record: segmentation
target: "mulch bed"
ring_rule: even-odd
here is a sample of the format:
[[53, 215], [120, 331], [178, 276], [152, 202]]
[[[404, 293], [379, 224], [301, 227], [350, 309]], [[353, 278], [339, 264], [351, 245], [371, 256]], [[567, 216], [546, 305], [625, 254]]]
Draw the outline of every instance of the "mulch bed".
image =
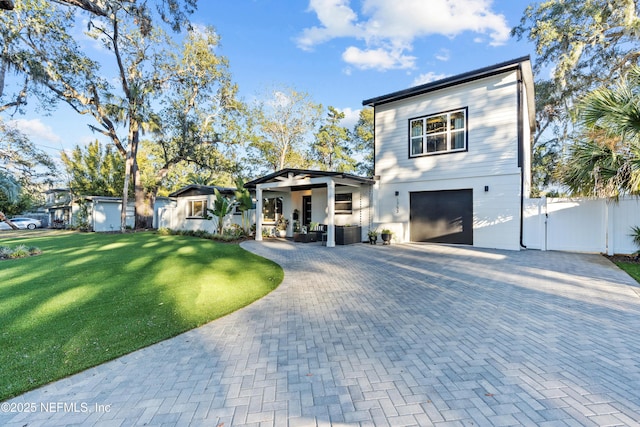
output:
[[621, 262], [635, 264], [640, 264], [640, 257], [637, 255], [615, 255], [611, 256], [606, 256], [613, 262]]

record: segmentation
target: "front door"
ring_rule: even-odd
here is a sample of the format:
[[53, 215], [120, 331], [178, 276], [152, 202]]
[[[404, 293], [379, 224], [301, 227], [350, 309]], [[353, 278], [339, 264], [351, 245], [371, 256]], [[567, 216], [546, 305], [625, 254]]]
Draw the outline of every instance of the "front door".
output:
[[311, 222], [312, 204], [311, 206], [311, 196], [303, 196], [302, 199], [302, 214], [303, 212], [302, 219], [302, 225], [307, 227], [307, 229], [308, 229]]

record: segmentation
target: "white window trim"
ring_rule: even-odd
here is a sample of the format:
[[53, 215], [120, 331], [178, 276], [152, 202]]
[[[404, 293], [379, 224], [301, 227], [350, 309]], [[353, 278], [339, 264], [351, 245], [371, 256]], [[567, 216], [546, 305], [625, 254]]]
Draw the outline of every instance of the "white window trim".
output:
[[[206, 218], [207, 199], [203, 199], [195, 199], [189, 200], [187, 201], [186, 212], [186, 218], [189, 219], [202, 219]], [[203, 216], [193, 215], [194, 209], [194, 203], [198, 203], [199, 202], [203, 204], [202, 215]]]
[[[408, 149], [410, 158], [445, 154], [449, 153], [462, 152], [468, 151], [468, 107], [461, 108], [409, 119], [409, 134]], [[427, 129], [426, 122], [429, 118], [446, 115], [446, 120], [447, 128], [445, 131], [427, 134]], [[427, 136], [434, 136], [446, 134], [446, 150], [427, 152]], [[464, 115], [464, 127], [459, 129], [451, 130], [450, 125], [451, 115], [462, 111]], [[463, 133], [464, 139], [464, 147], [460, 148], [452, 149], [452, 135], [458, 133]], [[412, 124], [418, 121], [422, 121], [422, 134], [419, 136], [412, 136]], [[422, 152], [413, 154], [413, 140], [421, 137], [421, 144]]]

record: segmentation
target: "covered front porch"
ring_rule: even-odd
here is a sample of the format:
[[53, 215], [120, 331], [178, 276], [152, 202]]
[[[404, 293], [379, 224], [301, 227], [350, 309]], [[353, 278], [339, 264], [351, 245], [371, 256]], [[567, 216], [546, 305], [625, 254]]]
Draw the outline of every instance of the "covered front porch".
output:
[[366, 239], [366, 232], [372, 221], [371, 190], [374, 183], [372, 179], [340, 172], [333, 172], [297, 169], [284, 169], [246, 183], [245, 187], [255, 191], [256, 203], [256, 240], [262, 240], [264, 227], [275, 227], [282, 215], [287, 221], [286, 237], [293, 237], [295, 230], [305, 228], [310, 231], [313, 225], [322, 224], [326, 226], [326, 247], [336, 246], [336, 226], [359, 225], [362, 231], [361, 241]]

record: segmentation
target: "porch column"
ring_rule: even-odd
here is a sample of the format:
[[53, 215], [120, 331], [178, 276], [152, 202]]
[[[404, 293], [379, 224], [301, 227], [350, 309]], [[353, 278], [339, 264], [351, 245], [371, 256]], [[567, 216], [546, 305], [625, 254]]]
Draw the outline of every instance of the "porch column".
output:
[[261, 183], [256, 186], [256, 213], [255, 211], [256, 219], [256, 230], [255, 241], [262, 241], [262, 205], [263, 201]]
[[327, 240], [327, 247], [335, 247], [335, 182], [331, 178], [327, 184], [327, 207], [328, 211]]

